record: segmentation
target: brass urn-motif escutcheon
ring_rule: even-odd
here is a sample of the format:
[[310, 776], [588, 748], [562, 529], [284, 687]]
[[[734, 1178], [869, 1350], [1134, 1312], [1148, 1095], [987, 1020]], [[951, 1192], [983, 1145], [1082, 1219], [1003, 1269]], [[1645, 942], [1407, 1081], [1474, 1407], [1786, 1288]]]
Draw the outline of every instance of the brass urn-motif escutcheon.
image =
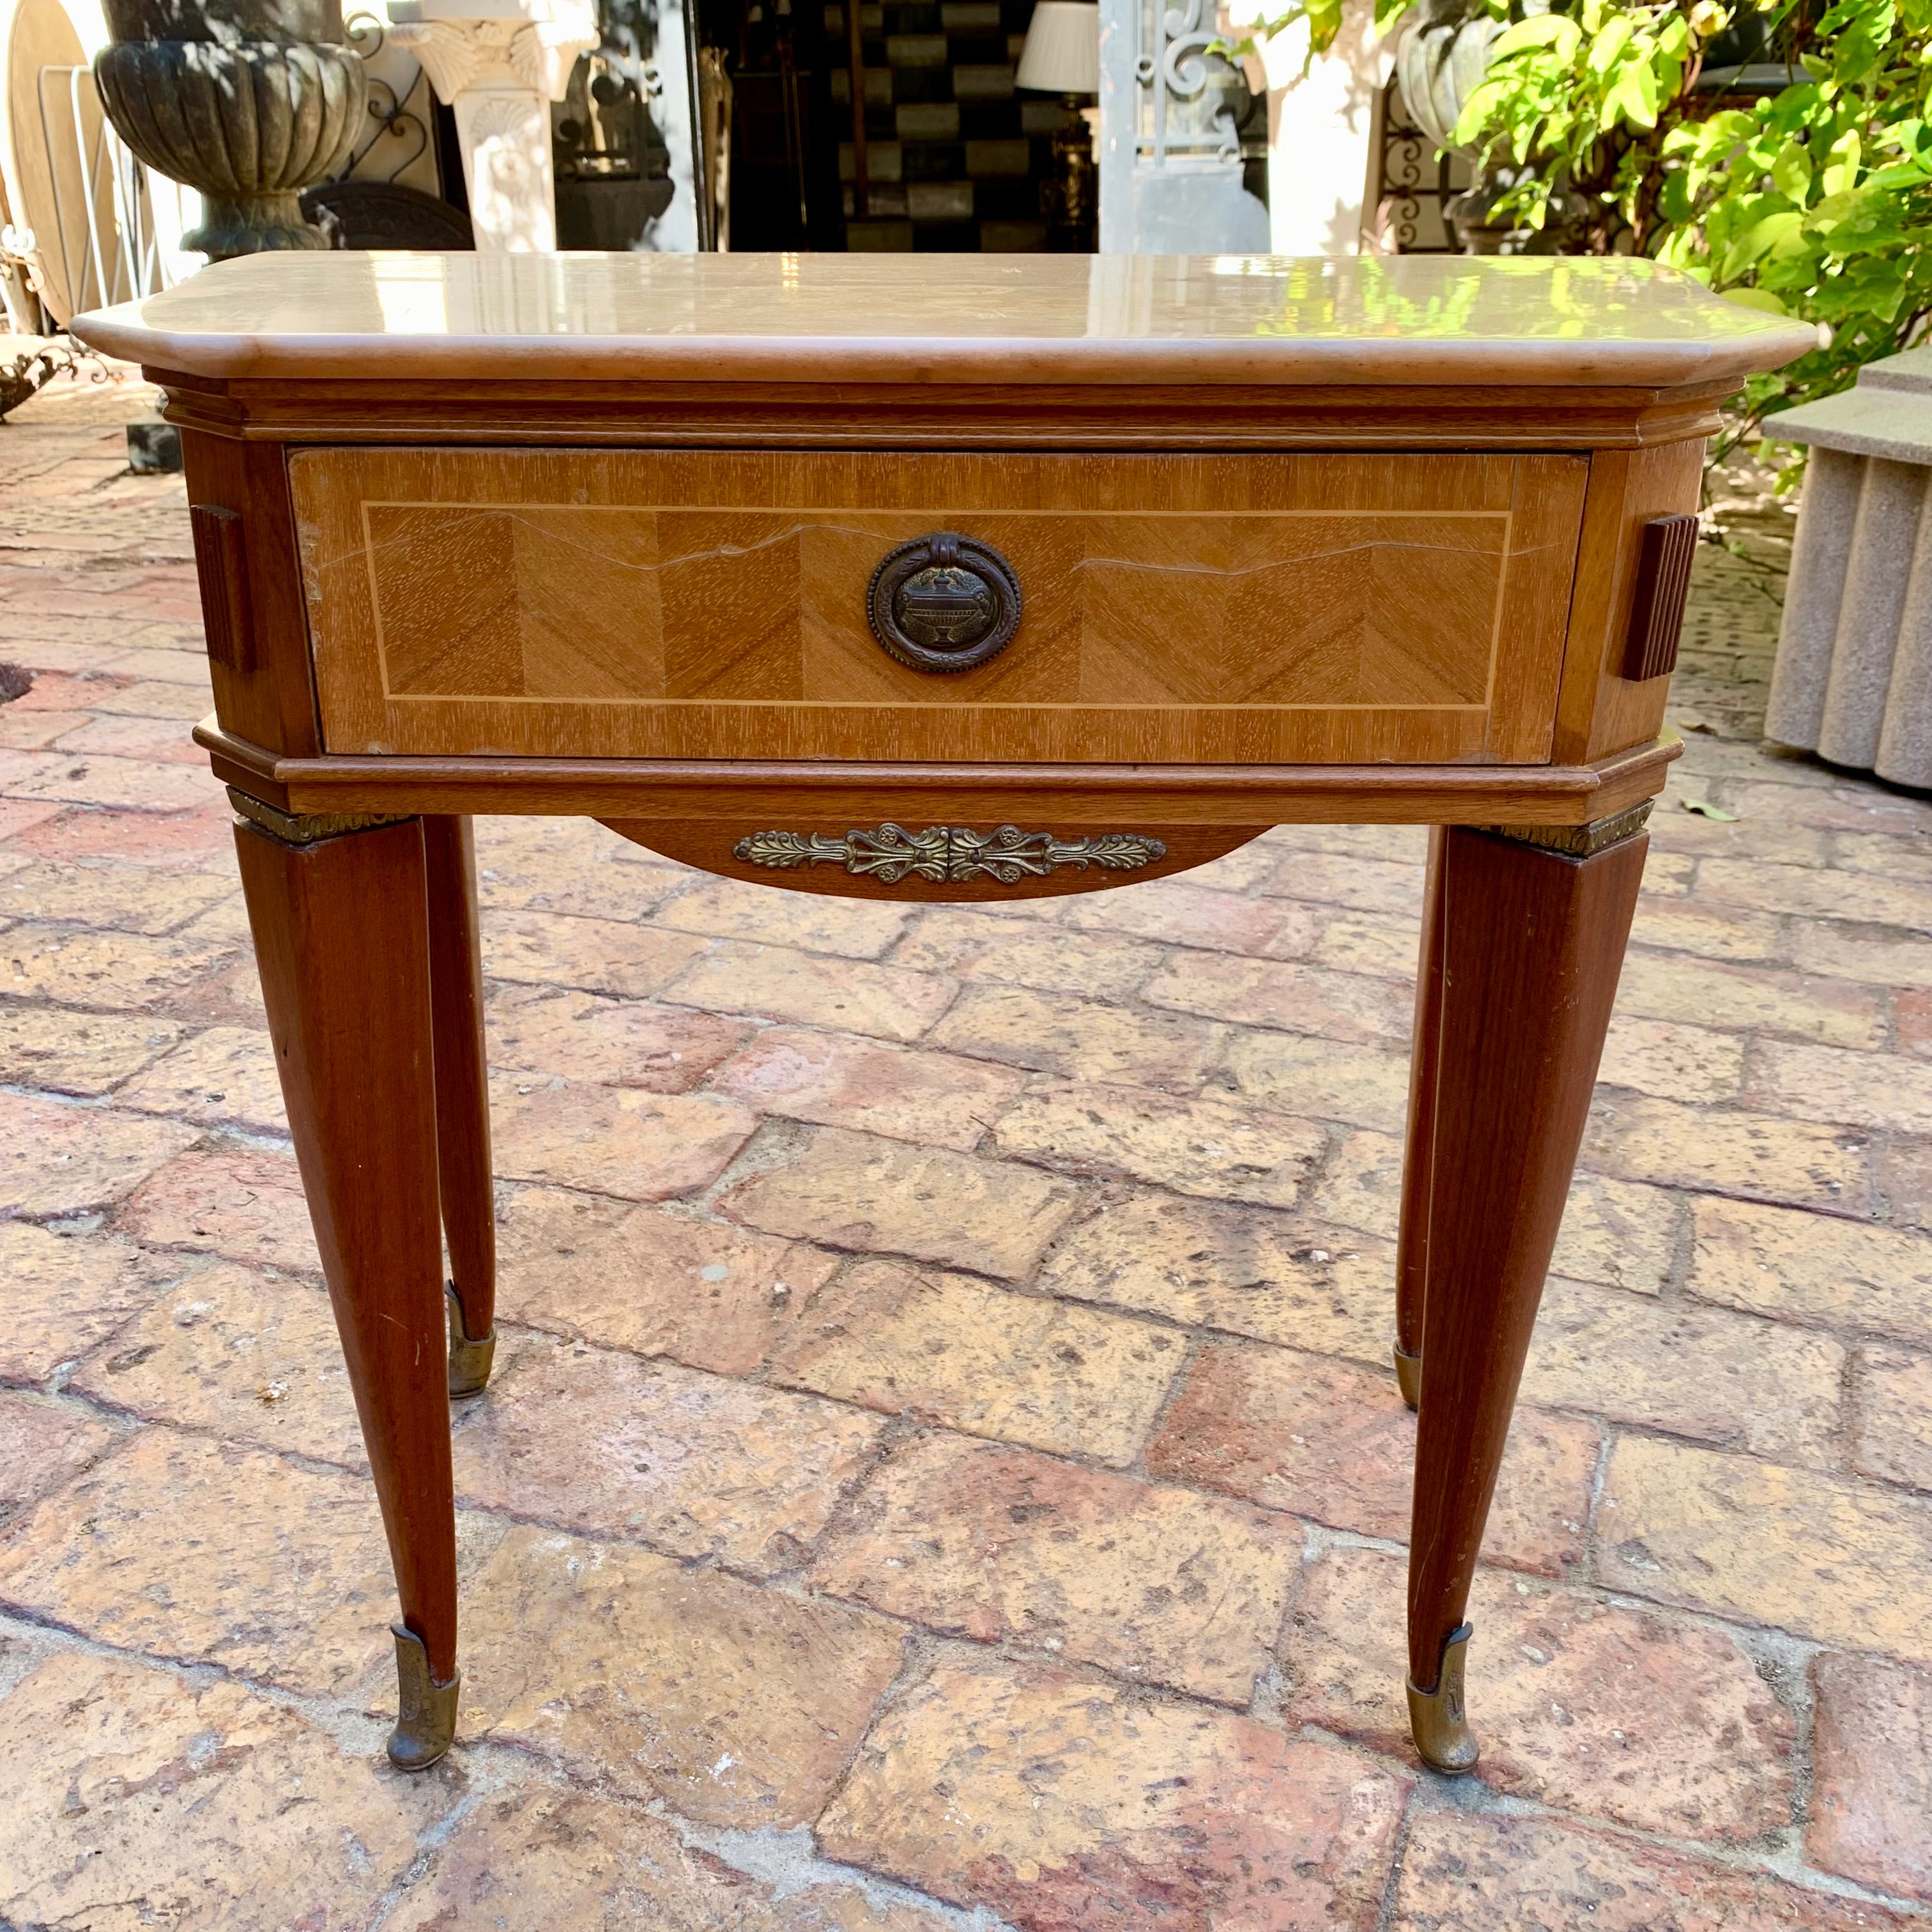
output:
[[989, 546], [953, 533], [939, 532], [898, 545], [886, 554], [874, 572], [868, 590], [868, 615], [874, 634], [886, 652], [900, 662], [916, 668], [947, 672], [968, 670], [987, 662], [1010, 643], [1018, 624], [1022, 599], [1017, 579], [1006, 560]]

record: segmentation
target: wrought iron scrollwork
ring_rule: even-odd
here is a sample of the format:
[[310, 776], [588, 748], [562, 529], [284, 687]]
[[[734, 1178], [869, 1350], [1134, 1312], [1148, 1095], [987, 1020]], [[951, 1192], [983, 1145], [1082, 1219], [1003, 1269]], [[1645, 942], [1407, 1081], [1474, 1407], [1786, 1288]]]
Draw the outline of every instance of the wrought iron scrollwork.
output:
[[[386, 136], [415, 144], [382, 175], [364, 177], [393, 183], [426, 152], [430, 139], [426, 80], [419, 62], [413, 80], [400, 98], [392, 83], [370, 74], [368, 82], [368, 114], [376, 124], [373, 131], [356, 146], [334, 178], [350, 179]], [[344, 41], [368, 65], [384, 50], [388, 39], [386, 23], [371, 11], [358, 10], [346, 17], [344, 28]], [[413, 106], [420, 90], [425, 94], [419, 112]]]
[[1115, 832], [1064, 839], [1046, 832], [1027, 832], [1007, 824], [984, 832], [964, 827], [934, 826], [914, 832], [890, 822], [870, 830], [853, 830], [838, 837], [781, 830], [762, 831], [738, 840], [734, 856], [751, 865], [782, 870], [826, 863], [893, 885], [911, 877], [949, 884], [986, 878], [1007, 885], [1048, 874], [1062, 868], [1136, 871], [1166, 856], [1163, 842], [1141, 835]]

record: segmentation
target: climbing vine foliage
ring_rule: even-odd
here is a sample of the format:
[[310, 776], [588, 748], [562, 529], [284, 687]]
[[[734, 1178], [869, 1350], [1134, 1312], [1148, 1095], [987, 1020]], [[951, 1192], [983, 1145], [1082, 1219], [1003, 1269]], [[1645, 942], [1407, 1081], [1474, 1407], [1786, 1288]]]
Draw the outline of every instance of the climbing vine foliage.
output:
[[[1566, 250], [1645, 253], [1681, 268], [1734, 300], [1824, 325], [1819, 350], [1750, 386], [1734, 428], [1748, 436], [1776, 410], [1846, 387], [1861, 364], [1924, 338], [1932, 306], [1932, 0], [1471, 0], [1507, 24], [1493, 44], [1485, 77], [1468, 97], [1454, 138], [1484, 166], [1509, 167], [1516, 184], [1496, 213], [1534, 229], [1558, 224]], [[1784, 65], [1791, 82], [1762, 96], [1696, 88], [1714, 39], [1735, 25], [1766, 44], [1757, 61]], [[1306, 15], [1317, 48], [1332, 40], [1340, 22], [1340, 0]], [[1400, 8], [1381, 0], [1377, 24], [1387, 27]]]

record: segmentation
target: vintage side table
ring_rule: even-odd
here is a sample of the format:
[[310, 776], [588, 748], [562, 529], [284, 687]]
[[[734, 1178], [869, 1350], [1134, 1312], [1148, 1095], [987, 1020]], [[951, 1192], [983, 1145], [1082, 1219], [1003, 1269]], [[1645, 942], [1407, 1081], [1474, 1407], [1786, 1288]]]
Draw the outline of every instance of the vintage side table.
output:
[[1644, 261], [1531, 260], [284, 254], [225, 262], [166, 294], [76, 324], [93, 346], [144, 364], [182, 432], [217, 709], [197, 734], [235, 801], [240, 865], [286, 1105], [400, 1587], [398, 1765], [427, 1766], [451, 1744], [460, 1678], [448, 1398], [478, 1394], [490, 1370], [494, 1254], [470, 813], [590, 814], [653, 850], [727, 877], [864, 898], [967, 901], [1123, 886], [1200, 864], [1285, 821], [1422, 822], [1431, 835], [1398, 1268], [1396, 1364], [1419, 1422], [1408, 1618], [1410, 1712], [1420, 1754], [1445, 1772], [1476, 1762], [1462, 1702], [1466, 1600], [1526, 1347], [1582, 1132], [1644, 860], [1644, 820], [1672, 754], [1662, 722], [1693, 547], [1703, 440], [1727, 392], [1812, 346], [1810, 330], [1725, 302]]

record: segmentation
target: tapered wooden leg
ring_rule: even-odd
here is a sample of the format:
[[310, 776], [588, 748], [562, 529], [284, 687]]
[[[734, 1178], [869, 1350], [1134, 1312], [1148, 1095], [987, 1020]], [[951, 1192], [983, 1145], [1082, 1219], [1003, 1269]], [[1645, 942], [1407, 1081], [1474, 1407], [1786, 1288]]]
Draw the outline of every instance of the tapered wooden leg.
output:
[[1435, 1152], [1435, 1122], [1442, 982], [1441, 940], [1442, 859], [1445, 827], [1430, 828], [1418, 964], [1412, 1045], [1409, 1102], [1396, 1260], [1396, 1320], [1394, 1358], [1402, 1399], [1412, 1409], [1419, 1405], [1422, 1365], [1423, 1327], [1428, 1268], [1428, 1221]]
[[472, 825], [468, 817], [426, 816], [422, 820], [427, 870], [431, 1002], [434, 1019], [436, 1109], [442, 1220], [449, 1256], [448, 1386], [452, 1398], [481, 1394], [489, 1378], [494, 1350], [495, 1246], [482, 970]]
[[456, 1696], [457, 1578], [441, 1262], [424, 842], [418, 820], [339, 831], [340, 820], [291, 819], [250, 805], [236, 834], [240, 868], [288, 1116], [389, 1544], [402, 1611], [397, 1631], [402, 1706], [389, 1754], [404, 1768], [422, 1768], [442, 1756], [453, 1737]]
[[[1582, 1136], [1642, 870], [1646, 806], [1593, 826], [1508, 836], [1457, 827], [1448, 832], [1441, 854], [1442, 985], [1427, 1244], [1427, 1281], [1408, 1598], [1409, 1702], [1416, 1744], [1425, 1760], [1445, 1772], [1471, 1769], [1478, 1754], [1462, 1700], [1467, 1600], [1534, 1317]], [[1571, 850], [1529, 841], [1566, 838]]]

